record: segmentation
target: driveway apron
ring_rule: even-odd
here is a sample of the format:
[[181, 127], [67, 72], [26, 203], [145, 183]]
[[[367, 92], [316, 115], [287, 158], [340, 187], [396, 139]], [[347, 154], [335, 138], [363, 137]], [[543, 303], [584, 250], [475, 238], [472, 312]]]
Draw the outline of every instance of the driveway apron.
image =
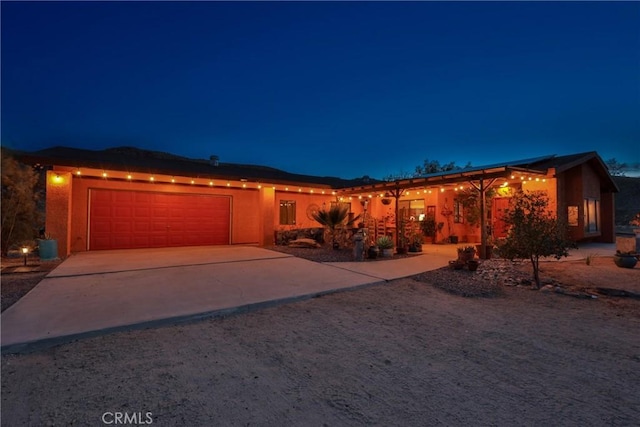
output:
[[[339, 266], [318, 263], [253, 246], [200, 247], [86, 252], [72, 255], [53, 271], [30, 292], [1, 315], [2, 337], [2, 349], [4, 353], [49, 346], [79, 338], [121, 330], [140, 328], [251, 309], [315, 296], [336, 291], [384, 282], [383, 274], [369, 274], [365, 271], [350, 271], [347, 265]], [[380, 263], [391, 267], [394, 261]]]

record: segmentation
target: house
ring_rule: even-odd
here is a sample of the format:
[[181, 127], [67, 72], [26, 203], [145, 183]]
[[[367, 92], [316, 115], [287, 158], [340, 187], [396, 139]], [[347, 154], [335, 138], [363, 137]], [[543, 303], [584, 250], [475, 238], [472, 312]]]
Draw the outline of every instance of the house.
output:
[[353, 215], [361, 215], [371, 236], [396, 233], [396, 217], [415, 227], [428, 216], [447, 225], [439, 233], [439, 240], [449, 240], [453, 234], [462, 242], [478, 242], [487, 238], [477, 225], [465, 223], [464, 207], [457, 196], [468, 189], [475, 189], [480, 195], [495, 194], [483, 228], [498, 238], [506, 232], [501, 217], [510, 197], [516, 189], [538, 189], [547, 191], [556, 213], [568, 222], [574, 240], [614, 241], [614, 194], [618, 190], [601, 158], [594, 152], [563, 156], [549, 156], [433, 174], [390, 182], [373, 180], [366, 177], [354, 180], [294, 174], [263, 166], [222, 163], [216, 155], [207, 160], [196, 160], [167, 154], [124, 147], [99, 151], [56, 147], [19, 155], [23, 162], [46, 168], [46, 231], [58, 240], [60, 255], [92, 250], [208, 245], [248, 244], [271, 245], [278, 230], [310, 228], [319, 226], [311, 217], [314, 211], [339, 203], [345, 204]]

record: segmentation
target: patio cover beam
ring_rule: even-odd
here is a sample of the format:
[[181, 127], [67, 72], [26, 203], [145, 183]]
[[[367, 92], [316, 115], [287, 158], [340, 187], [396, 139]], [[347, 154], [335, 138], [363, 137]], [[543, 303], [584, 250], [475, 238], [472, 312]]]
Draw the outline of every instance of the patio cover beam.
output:
[[524, 168], [512, 167], [500, 167], [496, 168], [468, 171], [459, 171], [429, 176], [392, 181], [362, 186], [345, 188], [335, 190], [341, 195], [350, 195], [368, 193], [393, 192], [399, 190], [404, 190], [419, 187], [437, 186], [464, 182], [503, 178], [507, 178], [515, 172], [539, 175], [545, 175], [545, 171]]

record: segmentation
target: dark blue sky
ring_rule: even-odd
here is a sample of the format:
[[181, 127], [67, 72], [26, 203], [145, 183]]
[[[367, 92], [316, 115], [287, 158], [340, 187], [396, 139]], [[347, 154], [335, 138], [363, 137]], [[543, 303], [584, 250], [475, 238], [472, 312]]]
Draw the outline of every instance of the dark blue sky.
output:
[[29, 150], [61, 145], [98, 149], [127, 144], [201, 159], [217, 153], [223, 162], [266, 164], [294, 172], [350, 178], [367, 174], [378, 178], [391, 173], [410, 171], [425, 158], [477, 165], [515, 159], [596, 150], [606, 159], [640, 162], [640, 3], [516, 2], [511, 3], [361, 2], [235, 2], [135, 2], [2, 2], [2, 144]]

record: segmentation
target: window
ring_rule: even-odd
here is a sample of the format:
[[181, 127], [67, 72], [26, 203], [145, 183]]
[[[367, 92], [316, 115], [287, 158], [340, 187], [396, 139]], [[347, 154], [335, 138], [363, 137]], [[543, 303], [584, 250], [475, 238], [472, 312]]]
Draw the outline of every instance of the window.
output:
[[600, 204], [599, 200], [586, 198], [584, 201], [584, 231], [587, 233], [592, 233], [600, 231]]
[[408, 218], [412, 217], [416, 220], [420, 220], [424, 218], [425, 208], [424, 199], [419, 199], [417, 200], [409, 200], [399, 201], [398, 207], [399, 209], [399, 214], [401, 218]]
[[455, 200], [454, 199], [453, 212], [454, 223], [463, 223], [463, 205], [461, 201]]
[[292, 200], [280, 200], [280, 225], [296, 225], [296, 202]]

